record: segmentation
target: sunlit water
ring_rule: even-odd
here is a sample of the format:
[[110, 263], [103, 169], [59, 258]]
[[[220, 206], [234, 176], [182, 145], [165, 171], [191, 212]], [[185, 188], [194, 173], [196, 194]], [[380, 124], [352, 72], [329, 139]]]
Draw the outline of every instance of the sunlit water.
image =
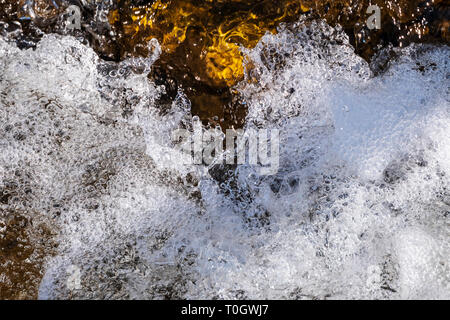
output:
[[[322, 22], [315, 22], [307, 28], [301, 23], [279, 29], [278, 34], [266, 34], [253, 49], [241, 49], [255, 67], [235, 87], [247, 107], [245, 128], [276, 128], [281, 134], [280, 170], [276, 176], [261, 176], [255, 168], [245, 165], [226, 169], [215, 167], [180, 165], [182, 154], [171, 141], [171, 133], [180, 126], [189, 127], [193, 119], [189, 100], [180, 91], [168, 110], [161, 112], [157, 100], [164, 90], [146, 77], [163, 50], [155, 39], [149, 43], [149, 57], [128, 59], [120, 63], [105, 62], [89, 47], [69, 36], [45, 35], [35, 49], [22, 50], [0, 38], [0, 186], [11, 194], [0, 208], [14, 210], [50, 226], [58, 246], [43, 262], [39, 298], [136, 298], [143, 299], [184, 298], [319, 299], [358, 298], [379, 299], [450, 298], [449, 232], [450, 196], [450, 151], [449, 50], [447, 46], [413, 45], [396, 51], [398, 58], [391, 60], [385, 73], [374, 76], [367, 62], [355, 54], [345, 33]], [[31, 239], [38, 244], [40, 239], [32, 232], [38, 227], [36, 221], [30, 228]], [[227, 178], [217, 180], [216, 171]], [[17, 181], [12, 188], [7, 181]]]

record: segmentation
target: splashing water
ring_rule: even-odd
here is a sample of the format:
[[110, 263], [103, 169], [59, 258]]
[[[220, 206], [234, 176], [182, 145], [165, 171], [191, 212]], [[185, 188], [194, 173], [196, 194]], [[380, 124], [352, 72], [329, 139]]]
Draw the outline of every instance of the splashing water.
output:
[[[252, 46], [241, 48], [244, 64], [253, 65], [234, 88], [246, 107], [245, 129], [261, 128], [278, 129], [281, 135], [280, 170], [275, 176], [261, 176], [253, 166], [180, 165], [181, 153], [171, 139], [172, 130], [192, 125], [192, 104], [181, 90], [162, 113], [160, 102], [166, 88], [147, 77], [166, 51], [163, 40], [152, 39], [146, 46], [146, 58], [130, 57], [120, 62], [103, 61], [91, 47], [68, 35], [44, 34], [34, 49], [20, 49], [16, 43], [0, 39], [0, 246], [10, 248], [0, 258], [0, 294], [24, 298], [38, 295], [42, 299], [177, 299], [247, 299], [359, 299], [449, 299], [450, 285], [449, 271], [450, 157], [449, 50], [447, 46], [417, 44], [404, 48], [387, 48], [369, 64], [355, 53], [348, 36], [340, 27], [332, 27], [322, 21], [306, 23], [301, 20], [265, 34]], [[374, 66], [387, 63], [382, 54], [395, 52], [381, 73], [373, 73]], [[7, 291], [16, 280], [28, 283], [17, 294]], [[11, 271], [12, 267], [29, 272], [24, 278]], [[22, 246], [15, 246], [11, 232], [15, 232]]]
[[[210, 174], [217, 168], [180, 167], [170, 137], [170, 131], [190, 121], [189, 104], [181, 95], [173, 104], [170, 111], [162, 116], [154, 103], [162, 90], [146, 79], [146, 72], [135, 72], [143, 61], [134, 59], [118, 64], [101, 62], [92, 50], [70, 37], [46, 35], [34, 50], [21, 51], [12, 44], [0, 41], [1, 62], [2, 145], [1, 166], [5, 183], [7, 175], [18, 170], [26, 172], [33, 187], [27, 194], [21, 184], [7, 205], [18, 210], [35, 211], [53, 220], [58, 248], [54, 258], [47, 258], [39, 298], [272, 298], [449, 298], [448, 239], [450, 134], [447, 84], [449, 48], [414, 46], [401, 50], [401, 56], [383, 76], [373, 77], [366, 62], [354, 54], [345, 34], [322, 23], [316, 23], [308, 27], [297, 25], [263, 37], [256, 47], [246, 53], [255, 66], [252, 76], [258, 78], [259, 86], [245, 81], [237, 87], [248, 105], [247, 127], [260, 126], [279, 128], [282, 134], [281, 171], [274, 177], [259, 176], [251, 167], [239, 166], [230, 173], [231, 178], [219, 184]], [[122, 118], [123, 108], [131, 102], [135, 111], [130, 118]], [[155, 56], [145, 61], [148, 66], [158, 58], [156, 49]], [[66, 284], [78, 276], [76, 288]]]
[[[191, 102], [192, 112], [204, 122], [226, 128], [244, 126], [247, 109], [232, 88], [253, 65], [243, 63], [244, 58], [241, 47], [253, 48], [266, 32], [275, 33], [278, 26], [283, 23], [291, 23], [303, 16], [306, 24], [317, 19], [324, 19], [331, 25], [341, 24], [357, 54], [368, 61], [383, 48], [390, 45], [403, 47], [412, 42], [439, 42], [448, 43], [448, 4], [441, 0], [416, 1], [391, 0], [361, 1], [285, 0], [276, 2], [263, 0], [213, 0], [207, 1], [185, 0], [126, 0], [114, 1], [42, 0], [1, 0], [0, 5], [0, 32], [16, 39], [20, 47], [33, 47], [44, 33], [70, 34], [87, 43], [104, 59], [118, 61], [133, 56], [148, 56], [147, 43], [154, 37], [161, 43], [162, 54], [153, 67], [150, 76], [156, 84], [165, 86], [165, 92], [159, 99], [161, 108], [166, 109], [177, 96], [179, 90], [183, 91]], [[65, 22], [68, 18], [67, 7], [74, 4], [81, 7], [81, 30], [64, 28]], [[370, 4], [380, 8], [381, 29], [369, 29], [366, 22], [369, 17], [367, 10]]]

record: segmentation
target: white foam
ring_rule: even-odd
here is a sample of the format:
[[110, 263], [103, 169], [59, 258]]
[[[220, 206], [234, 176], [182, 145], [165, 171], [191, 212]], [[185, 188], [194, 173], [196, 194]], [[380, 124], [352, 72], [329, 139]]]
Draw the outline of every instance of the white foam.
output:
[[[298, 26], [281, 30], [278, 35], [266, 35], [256, 48], [245, 53], [256, 64], [257, 85], [245, 81], [237, 87], [250, 108], [246, 125], [280, 129], [282, 141], [280, 172], [274, 177], [264, 177], [248, 166], [238, 166], [234, 183], [225, 181], [222, 185], [210, 177], [205, 168], [183, 166], [177, 163], [177, 152], [170, 140], [171, 131], [190, 119], [188, 105], [181, 95], [166, 116], [159, 113], [155, 99], [163, 89], [155, 86], [143, 75], [127, 72], [127, 62], [116, 67], [123, 72], [118, 76], [102, 72], [106, 67], [91, 50], [70, 37], [45, 36], [36, 50], [22, 51], [0, 39], [1, 172], [5, 181], [16, 168], [28, 171], [33, 178], [34, 189], [25, 206], [54, 217], [55, 227], [60, 232], [58, 254], [47, 262], [39, 298], [331, 298], [449, 298], [449, 238], [450, 114], [448, 96], [448, 48], [415, 46], [405, 49], [386, 74], [373, 78], [366, 63], [355, 55], [342, 31], [317, 22], [309, 30]], [[67, 268], [77, 268], [81, 289], [65, 285], [72, 275]], [[128, 103], [135, 112], [128, 118], [121, 116], [121, 106]], [[416, 70], [416, 62], [426, 63], [426, 72]], [[24, 133], [25, 139], [14, 139], [17, 132]], [[145, 61], [149, 67], [154, 57]]]

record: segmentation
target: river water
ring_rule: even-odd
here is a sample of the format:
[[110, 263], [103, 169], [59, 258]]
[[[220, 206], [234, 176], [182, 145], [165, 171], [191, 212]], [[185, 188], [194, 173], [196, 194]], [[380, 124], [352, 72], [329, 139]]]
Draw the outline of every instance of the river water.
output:
[[[361, 49], [345, 27], [306, 14], [311, 6], [304, 2], [300, 8], [282, 14], [278, 24], [257, 23], [259, 10], [252, 11], [243, 3], [239, 12], [247, 12], [231, 29], [244, 31], [257, 24], [262, 29], [247, 44], [245, 31], [236, 38], [221, 37], [215, 16], [227, 15], [225, 8], [207, 21], [198, 18], [206, 27], [200, 31], [186, 27], [196, 40], [205, 32], [205, 46], [195, 58], [179, 55], [195, 55], [196, 41], [173, 40], [156, 27], [127, 42], [118, 29], [114, 11], [121, 7], [98, 4], [84, 14], [101, 15], [101, 23], [85, 27], [78, 34], [58, 26], [64, 7], [44, 11], [55, 18], [14, 27], [12, 10], [4, 20], [0, 48], [0, 297], [18, 299], [245, 299], [448, 299], [450, 290], [450, 147], [449, 50], [442, 29], [438, 39], [401, 44], [377, 42], [377, 50]], [[190, 128], [197, 117], [205, 124], [214, 126], [280, 130], [279, 173], [266, 177], [252, 165], [182, 165], [183, 154], [170, 137], [176, 128]], [[196, 2], [183, 1], [180, 8], [200, 7]], [[177, 9], [165, 17], [181, 17]], [[161, 4], [148, 11], [168, 9]], [[220, 72], [207, 66], [212, 61]]]

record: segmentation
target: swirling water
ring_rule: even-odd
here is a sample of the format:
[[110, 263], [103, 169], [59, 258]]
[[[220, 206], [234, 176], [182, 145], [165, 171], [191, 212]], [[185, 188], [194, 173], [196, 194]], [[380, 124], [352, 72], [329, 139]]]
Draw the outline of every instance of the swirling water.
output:
[[[180, 165], [180, 152], [171, 141], [172, 130], [192, 123], [191, 104], [181, 91], [165, 112], [158, 107], [158, 98], [165, 90], [146, 77], [162, 52], [157, 40], [150, 41], [148, 58], [130, 58], [119, 63], [102, 61], [92, 49], [71, 36], [44, 35], [35, 49], [20, 50], [15, 44], [0, 38], [0, 166], [3, 222], [20, 213], [34, 222], [26, 227], [28, 243], [47, 254], [40, 260], [42, 277], [37, 290], [40, 299], [65, 298], [159, 298], [345, 299], [449, 298], [450, 132], [449, 75], [449, 47], [416, 44], [399, 50], [384, 73], [373, 75], [368, 63], [356, 55], [345, 32], [319, 21], [306, 26], [300, 22], [263, 36], [254, 49], [241, 48], [254, 67], [234, 89], [238, 91], [248, 109], [244, 128], [279, 128], [281, 136], [280, 170], [276, 176], [260, 176], [255, 168], [245, 165], [234, 167]], [[41, 225], [50, 228], [55, 247], [42, 242]]]

